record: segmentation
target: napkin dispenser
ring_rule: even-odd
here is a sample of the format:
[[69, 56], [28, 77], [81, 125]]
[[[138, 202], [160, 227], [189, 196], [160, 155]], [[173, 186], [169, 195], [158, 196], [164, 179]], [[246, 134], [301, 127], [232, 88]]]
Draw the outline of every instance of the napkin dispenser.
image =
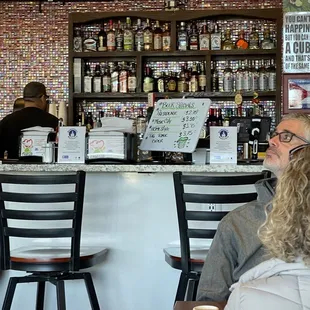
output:
[[55, 138], [55, 133], [53, 128], [45, 127], [40, 127], [36, 126], [38, 127], [33, 127], [22, 130], [20, 137], [19, 152], [19, 157], [28, 157], [32, 156], [39, 157], [44, 157], [46, 150], [46, 146], [49, 141], [53, 141]]
[[101, 131], [95, 132], [89, 131], [87, 139], [87, 153], [86, 157], [88, 163], [120, 162], [124, 162], [128, 163], [132, 162], [136, 160], [136, 135], [131, 133], [126, 133], [115, 131]]

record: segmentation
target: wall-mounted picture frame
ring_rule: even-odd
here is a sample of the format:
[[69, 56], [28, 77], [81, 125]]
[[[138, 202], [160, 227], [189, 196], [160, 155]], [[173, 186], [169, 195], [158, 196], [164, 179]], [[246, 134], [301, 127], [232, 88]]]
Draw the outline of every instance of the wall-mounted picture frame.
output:
[[283, 74], [283, 113], [285, 114], [297, 112], [310, 113], [310, 74]]

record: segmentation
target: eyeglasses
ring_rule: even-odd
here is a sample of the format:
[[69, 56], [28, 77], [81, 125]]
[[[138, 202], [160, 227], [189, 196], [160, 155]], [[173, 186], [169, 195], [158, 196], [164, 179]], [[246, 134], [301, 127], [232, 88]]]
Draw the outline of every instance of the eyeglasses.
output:
[[309, 143], [301, 145], [300, 145], [294, 148], [289, 151], [289, 160], [292, 160], [293, 156], [294, 153], [300, 150], [306, 148], [304, 147], [309, 147], [310, 145]]
[[48, 95], [42, 95], [45, 96], [46, 99], [46, 103], [49, 104], [51, 103], [51, 100], [50, 100]]
[[281, 132], [280, 133], [275, 131], [276, 132], [269, 133], [267, 136], [267, 141], [268, 141], [273, 138], [277, 136], [279, 136], [279, 141], [283, 143], [287, 143], [291, 142], [291, 141], [294, 136], [299, 139], [308, 144], [310, 144], [310, 141], [289, 131], [285, 131]]

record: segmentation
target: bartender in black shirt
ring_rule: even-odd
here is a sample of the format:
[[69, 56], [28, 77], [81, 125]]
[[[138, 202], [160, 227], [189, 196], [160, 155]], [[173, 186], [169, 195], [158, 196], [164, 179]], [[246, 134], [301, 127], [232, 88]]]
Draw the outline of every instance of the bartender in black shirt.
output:
[[0, 158], [4, 158], [4, 152], [6, 152], [9, 159], [17, 159], [19, 156], [19, 137], [21, 133], [21, 130], [35, 126], [48, 127], [56, 129], [58, 125], [58, 118], [47, 112], [48, 108], [48, 96], [44, 84], [37, 82], [30, 82], [25, 87], [23, 92], [24, 108], [6, 116], [0, 123]]

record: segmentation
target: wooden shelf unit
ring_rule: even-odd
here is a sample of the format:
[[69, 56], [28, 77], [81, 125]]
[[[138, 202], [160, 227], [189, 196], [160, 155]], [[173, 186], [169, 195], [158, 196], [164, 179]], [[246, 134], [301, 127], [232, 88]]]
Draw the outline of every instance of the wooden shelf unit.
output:
[[[276, 120], [277, 124], [281, 115], [281, 83], [282, 53], [281, 49], [282, 27], [282, 9], [255, 9], [251, 10], [209, 10], [169, 12], [163, 11], [155, 11], [105, 12], [69, 13], [69, 125], [74, 123], [75, 104], [77, 100], [99, 100], [103, 99], [106, 101], [137, 101], [142, 100], [147, 101], [147, 94], [142, 92], [143, 66], [146, 61], [183, 61], [181, 60], [206, 61], [207, 90], [211, 90], [211, 61], [215, 60], [264, 59], [275, 59], [277, 80], [276, 83], [276, 91], [266, 92], [259, 92], [260, 99], [271, 100], [276, 101]], [[104, 20], [124, 18], [128, 16], [134, 18], [157, 20], [170, 23], [171, 39], [171, 51], [167, 52], [162, 51], [124, 52], [73, 52], [73, 37], [75, 25], [88, 24]], [[276, 34], [277, 48], [270, 50], [236, 50], [184, 51], [177, 51], [177, 24], [181, 21], [200, 20], [202, 19], [212, 20], [225, 19], [271, 20], [276, 24]], [[137, 76], [137, 93], [80, 93], [78, 94], [73, 92], [73, 66], [74, 58], [81, 58], [82, 62], [89, 61], [132, 61], [136, 62]], [[162, 98], [166, 96], [175, 98], [179, 98], [185, 95], [187, 96], [216, 98], [222, 100], [233, 100], [235, 93], [213, 92], [210, 91], [202, 93], [156, 93], [156, 97]], [[253, 96], [253, 92], [243, 93], [244, 97], [249, 99]]]

